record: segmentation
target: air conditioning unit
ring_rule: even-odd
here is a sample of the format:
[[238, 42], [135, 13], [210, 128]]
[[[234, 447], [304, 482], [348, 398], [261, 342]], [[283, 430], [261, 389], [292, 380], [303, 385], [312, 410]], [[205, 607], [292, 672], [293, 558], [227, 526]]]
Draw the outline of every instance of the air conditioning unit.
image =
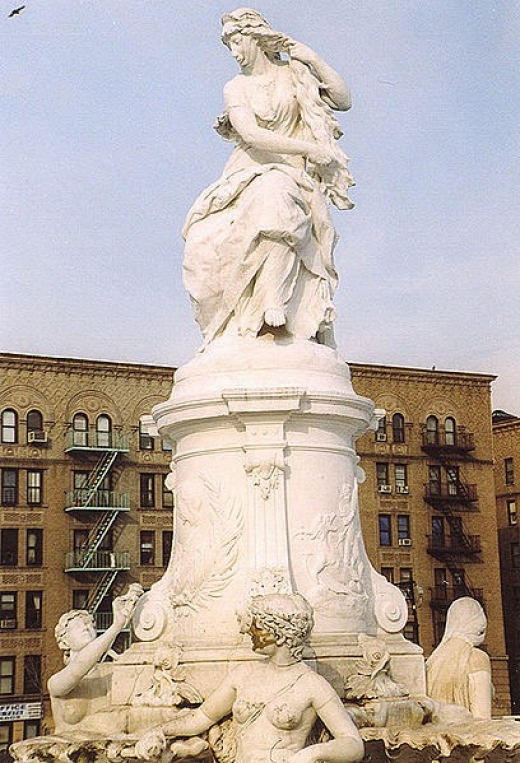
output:
[[401, 546], [411, 546], [412, 544], [412, 542], [410, 538], [400, 538], [402, 539], [398, 539], [398, 545]]
[[0, 628], [3, 629], [15, 629], [16, 627], [16, 620], [12, 619], [3, 619], [5, 620], [0, 620]]
[[383, 432], [376, 432], [376, 441], [379, 442], [386, 442], [387, 440], [387, 434]]
[[400, 494], [408, 494], [409, 490], [408, 486], [397, 486], [396, 491]]
[[392, 491], [391, 485], [379, 485], [378, 490], [381, 493], [391, 493]]
[[48, 436], [47, 432], [39, 431], [30, 431], [28, 434], [28, 442], [35, 444], [44, 444], [48, 442]]

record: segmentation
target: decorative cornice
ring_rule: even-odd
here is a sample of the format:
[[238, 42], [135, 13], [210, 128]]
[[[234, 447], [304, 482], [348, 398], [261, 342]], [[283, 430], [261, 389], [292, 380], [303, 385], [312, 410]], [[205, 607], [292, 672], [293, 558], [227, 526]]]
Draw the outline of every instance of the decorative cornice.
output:
[[33, 372], [40, 371], [81, 375], [120, 376], [126, 375], [130, 377], [140, 376], [145, 377], [163, 375], [166, 381], [172, 381], [176, 367], [168, 366], [112, 361], [95, 360], [10, 353], [0, 353], [0, 367], [18, 369]]
[[369, 378], [391, 377], [395, 379], [417, 382], [419, 378], [434, 383], [440, 382], [463, 385], [473, 384], [478, 385], [488, 385], [498, 377], [496, 375], [473, 372], [450, 371], [442, 370], [369, 364], [349, 363], [349, 367], [353, 376]]

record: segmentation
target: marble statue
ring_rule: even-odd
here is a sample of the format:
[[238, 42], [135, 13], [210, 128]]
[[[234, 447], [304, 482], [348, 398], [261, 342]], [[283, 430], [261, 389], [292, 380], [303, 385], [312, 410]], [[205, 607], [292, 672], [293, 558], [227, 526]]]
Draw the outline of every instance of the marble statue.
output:
[[466, 707], [477, 718], [491, 718], [491, 709], [493, 693], [490, 659], [486, 653], [477, 647], [485, 640], [487, 621], [481, 605], [475, 600], [469, 597], [462, 597], [454, 601], [448, 609], [445, 632], [441, 642], [426, 662], [428, 695], [434, 699]]
[[92, 616], [85, 610], [72, 610], [62, 615], [56, 627], [55, 632], [58, 645], [64, 654], [65, 667], [49, 678], [48, 685], [56, 733], [71, 732], [79, 729], [83, 732], [104, 733], [113, 726], [114, 720], [111, 716], [115, 712], [111, 705], [110, 686], [112, 667], [110, 662], [100, 662], [107, 654], [117, 636], [129, 623], [138, 600], [143, 593], [142, 587], [135, 583], [130, 585], [128, 593], [113, 600], [113, 622], [105, 632], [97, 636]]
[[[253, 652], [265, 659], [244, 662], [233, 670], [207, 699], [195, 710], [181, 711], [178, 717], [143, 736], [135, 746], [135, 754], [142, 759], [154, 758], [166, 745], [166, 738], [199, 736], [232, 712], [235, 729], [236, 763], [267, 763], [271, 762], [312, 763], [319, 761], [334, 763], [351, 763], [362, 760], [364, 749], [360, 735], [335, 691], [328, 682], [302, 661], [302, 652], [313, 625], [312, 608], [300, 594], [269, 594], [253, 598], [241, 621], [241, 630], [251, 636]], [[306, 741], [318, 717], [332, 735], [328, 741], [306, 746]], [[179, 743], [173, 742], [173, 750], [177, 753]]]
[[332, 300], [337, 281], [333, 253], [336, 237], [328, 208], [329, 200], [342, 210], [353, 206], [346, 192], [353, 183], [344, 153], [335, 145], [342, 132], [331, 110], [347, 110], [352, 105], [349, 90], [339, 75], [310, 48], [271, 28], [265, 19], [255, 10], [243, 8], [223, 16], [222, 39], [239, 65], [242, 71], [224, 87], [225, 112], [215, 126], [220, 135], [236, 145], [220, 179], [202, 193], [189, 212], [184, 230], [185, 241], [184, 277], [205, 342], [227, 333], [256, 337], [263, 327], [285, 327], [290, 335], [332, 343], [330, 328], [335, 313]]

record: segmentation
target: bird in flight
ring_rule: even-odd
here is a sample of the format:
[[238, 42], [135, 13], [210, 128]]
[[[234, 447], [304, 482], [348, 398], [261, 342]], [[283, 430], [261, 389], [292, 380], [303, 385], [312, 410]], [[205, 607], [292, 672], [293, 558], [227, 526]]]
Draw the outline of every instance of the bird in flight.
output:
[[24, 5], [21, 6], [16, 8], [11, 11], [8, 17], [11, 18], [19, 14], [24, 10], [26, 6]]

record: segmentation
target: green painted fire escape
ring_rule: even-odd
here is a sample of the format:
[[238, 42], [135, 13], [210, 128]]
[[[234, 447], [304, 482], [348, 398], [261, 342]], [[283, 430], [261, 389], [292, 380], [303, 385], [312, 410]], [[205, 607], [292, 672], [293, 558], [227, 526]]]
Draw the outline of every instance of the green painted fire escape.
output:
[[94, 583], [90, 589], [86, 607], [93, 615], [97, 614], [100, 605], [115, 583], [119, 574], [130, 569], [129, 552], [107, 549], [105, 541], [110, 532], [116, 528], [121, 521], [123, 513], [130, 510], [129, 494], [104, 489], [108, 476], [114, 477], [118, 461], [123, 453], [129, 452], [128, 438], [120, 432], [102, 432], [94, 431], [78, 432], [71, 430], [66, 435], [65, 452], [77, 459], [89, 474], [80, 487], [67, 492], [65, 511], [83, 515], [91, 525], [86, 540], [79, 549], [75, 549], [67, 553], [65, 563], [65, 572], [77, 575], [86, 574], [94, 578]]

